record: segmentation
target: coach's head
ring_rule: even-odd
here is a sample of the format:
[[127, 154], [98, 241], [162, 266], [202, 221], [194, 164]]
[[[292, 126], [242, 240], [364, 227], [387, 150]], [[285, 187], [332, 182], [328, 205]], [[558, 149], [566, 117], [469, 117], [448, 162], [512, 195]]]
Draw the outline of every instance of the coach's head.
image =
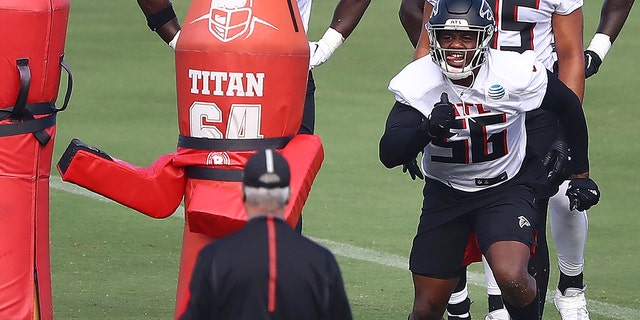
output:
[[246, 164], [243, 174], [243, 200], [247, 216], [250, 218], [257, 215], [266, 214], [276, 214], [284, 217], [285, 208], [290, 196], [290, 169], [287, 160], [280, 154], [276, 151], [271, 149], [268, 149], [259, 151], [250, 157]]

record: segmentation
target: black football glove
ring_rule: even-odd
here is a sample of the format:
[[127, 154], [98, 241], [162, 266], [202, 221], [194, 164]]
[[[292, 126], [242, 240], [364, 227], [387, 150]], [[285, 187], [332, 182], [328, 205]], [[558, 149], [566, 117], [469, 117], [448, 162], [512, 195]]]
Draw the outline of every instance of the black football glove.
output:
[[559, 135], [551, 146], [551, 150], [547, 153], [543, 160], [543, 164], [547, 173], [547, 178], [550, 183], [554, 185], [558, 185], [568, 178], [570, 175], [570, 149], [564, 135]]
[[415, 157], [414, 159], [408, 161], [408, 162], [404, 163], [402, 169], [403, 173], [407, 173], [408, 172], [412, 180], [416, 180], [416, 177], [423, 181], [424, 177], [423, 174], [417, 163], [417, 159]]
[[581, 211], [586, 210], [598, 203], [600, 198], [600, 192], [595, 182], [589, 178], [571, 178], [566, 194], [569, 199], [570, 205], [569, 209]]
[[453, 104], [449, 102], [447, 93], [442, 93], [440, 101], [434, 104], [434, 107], [429, 117], [428, 122], [425, 121], [427, 133], [433, 138], [438, 138], [449, 137], [453, 135], [450, 131], [451, 126], [455, 119], [455, 116]]
[[584, 53], [585, 59], [585, 78], [588, 78], [593, 75], [597, 73], [602, 63], [602, 61], [600, 57], [595, 52], [590, 50], [586, 50]]

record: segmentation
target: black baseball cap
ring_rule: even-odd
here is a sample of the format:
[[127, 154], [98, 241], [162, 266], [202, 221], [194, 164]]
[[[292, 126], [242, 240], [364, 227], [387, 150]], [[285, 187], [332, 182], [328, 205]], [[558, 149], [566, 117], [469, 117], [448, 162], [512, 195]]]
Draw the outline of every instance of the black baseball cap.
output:
[[246, 186], [260, 188], [281, 188], [289, 186], [290, 180], [290, 169], [287, 160], [279, 153], [271, 148], [259, 151], [250, 157], [246, 164], [243, 174], [243, 184]]

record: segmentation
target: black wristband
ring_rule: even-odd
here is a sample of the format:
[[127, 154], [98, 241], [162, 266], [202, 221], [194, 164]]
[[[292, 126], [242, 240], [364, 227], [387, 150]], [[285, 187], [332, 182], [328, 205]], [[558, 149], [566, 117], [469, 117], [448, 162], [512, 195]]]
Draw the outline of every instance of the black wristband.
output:
[[147, 23], [149, 27], [152, 31], [156, 31], [158, 28], [162, 26], [176, 17], [175, 11], [173, 9], [172, 5], [171, 5], [147, 17]]

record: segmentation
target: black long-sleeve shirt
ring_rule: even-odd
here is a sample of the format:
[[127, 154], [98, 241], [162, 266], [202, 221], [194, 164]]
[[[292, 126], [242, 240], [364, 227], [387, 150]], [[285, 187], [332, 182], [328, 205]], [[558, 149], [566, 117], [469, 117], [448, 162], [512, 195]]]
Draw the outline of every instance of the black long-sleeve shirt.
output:
[[252, 217], [242, 229], [205, 247], [199, 254], [190, 285], [191, 296], [186, 312], [181, 316], [181, 320], [207, 319], [228, 320], [254, 320], [258, 319], [289, 320], [348, 320], [352, 319], [349, 303], [344, 289], [342, 277], [337, 263], [331, 252], [301, 235], [291, 228], [284, 220], [272, 215]]

